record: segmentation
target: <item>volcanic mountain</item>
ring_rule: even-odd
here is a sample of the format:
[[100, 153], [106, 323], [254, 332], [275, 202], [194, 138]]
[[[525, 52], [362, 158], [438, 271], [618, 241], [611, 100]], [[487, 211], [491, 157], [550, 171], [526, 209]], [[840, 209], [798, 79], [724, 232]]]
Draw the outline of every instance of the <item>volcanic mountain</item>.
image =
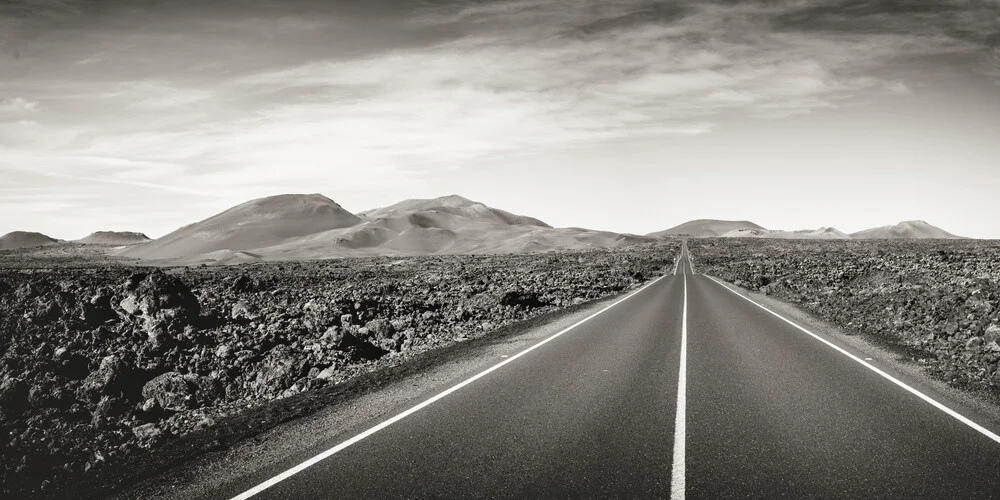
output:
[[74, 241], [77, 243], [103, 245], [131, 245], [151, 241], [145, 234], [137, 232], [115, 231], [97, 231], [81, 239]]
[[683, 223], [669, 229], [648, 234], [649, 237], [681, 236], [687, 236], [697, 238], [715, 237], [720, 236], [735, 230], [766, 230], [762, 227], [750, 221], [737, 221], [706, 219], [699, 219]]
[[266, 259], [289, 260], [371, 255], [415, 255], [469, 253], [500, 253], [612, 247], [652, 240], [644, 237], [574, 228], [554, 228], [535, 218], [514, 214], [454, 195], [439, 198], [407, 200], [387, 207], [351, 214], [329, 199], [320, 195], [282, 195], [247, 202], [201, 222], [185, 227], [152, 242], [136, 245], [122, 251], [120, 255], [150, 259], [167, 259], [192, 263], [230, 263]]
[[320, 194], [294, 195], [289, 194], [251, 200], [202, 221], [186, 226], [155, 240], [130, 247], [120, 254], [125, 256], [152, 259], [164, 259], [183, 258], [221, 251], [245, 251], [285, 243], [294, 238], [311, 235], [325, 231], [354, 226], [363, 222], [360, 218], [343, 209], [340, 205]]
[[505, 225], [526, 225], [550, 228], [551, 226], [535, 218], [512, 214], [503, 210], [492, 208], [457, 195], [452, 195], [433, 199], [416, 199], [406, 200], [390, 206], [366, 211], [358, 215], [370, 219], [381, 219], [392, 218], [420, 212], [431, 212], [459, 217], [472, 221]]
[[57, 244], [60, 241], [43, 234], [35, 232], [15, 231], [0, 237], [0, 250], [37, 247], [47, 245]]
[[962, 239], [963, 237], [952, 234], [940, 228], [934, 226], [924, 221], [916, 220], [912, 221], [904, 221], [895, 225], [878, 227], [860, 231], [852, 234], [851, 236], [856, 239]]
[[473, 253], [503, 253], [541, 251], [561, 249], [606, 248], [647, 240], [636, 236], [574, 228], [554, 228], [535, 218], [515, 214], [455, 195], [437, 198], [406, 200], [390, 206], [361, 212], [362, 223], [356, 226], [317, 234], [273, 247], [258, 250], [263, 254], [280, 258], [316, 258], [333, 255], [411, 255]]
[[801, 230], [791, 231], [777, 230], [755, 229], [741, 229], [730, 231], [722, 235], [722, 237], [770, 238], [773, 239], [850, 239], [850, 236], [832, 227], [822, 227], [815, 230]]

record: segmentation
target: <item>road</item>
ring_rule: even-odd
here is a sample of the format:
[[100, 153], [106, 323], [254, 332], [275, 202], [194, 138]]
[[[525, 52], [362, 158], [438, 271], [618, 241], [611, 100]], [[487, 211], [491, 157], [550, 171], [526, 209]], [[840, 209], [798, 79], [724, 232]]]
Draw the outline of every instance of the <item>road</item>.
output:
[[396, 417], [336, 437], [327, 451], [305, 462], [300, 459], [272, 465], [217, 492], [219, 498], [971, 498], [1000, 498], [1000, 438], [951, 410], [957, 403], [926, 395], [815, 333], [801, 329], [707, 277], [695, 273], [684, 249], [675, 275], [665, 276], [601, 312], [470, 379], [455, 381], [451, 389], [415, 406], [401, 407]]

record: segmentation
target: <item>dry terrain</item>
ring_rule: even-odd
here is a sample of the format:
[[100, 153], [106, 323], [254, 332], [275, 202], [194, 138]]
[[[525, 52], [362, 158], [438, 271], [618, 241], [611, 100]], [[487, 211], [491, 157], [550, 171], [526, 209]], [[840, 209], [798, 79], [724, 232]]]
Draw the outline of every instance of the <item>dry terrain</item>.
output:
[[5, 466], [0, 471], [0, 496], [66, 497], [88, 491], [81, 486], [111, 481], [191, 433], [207, 433], [222, 443], [232, 434], [247, 436], [267, 426], [241, 416], [305, 393], [351, 382], [366, 373], [390, 368], [418, 354], [486, 335], [517, 322], [625, 291], [672, 268], [680, 243], [667, 241], [618, 249], [519, 255], [469, 256], [382, 257], [211, 267], [148, 268], [86, 258], [87, 254], [37, 254], [29, 252], [0, 252], [0, 434]]
[[830, 322], [902, 350], [909, 357], [925, 365], [930, 372], [952, 384], [1000, 398], [1000, 241], [948, 240], [793, 241], [736, 239], [692, 240], [690, 249], [698, 271], [721, 278], [742, 287], [792, 302]]

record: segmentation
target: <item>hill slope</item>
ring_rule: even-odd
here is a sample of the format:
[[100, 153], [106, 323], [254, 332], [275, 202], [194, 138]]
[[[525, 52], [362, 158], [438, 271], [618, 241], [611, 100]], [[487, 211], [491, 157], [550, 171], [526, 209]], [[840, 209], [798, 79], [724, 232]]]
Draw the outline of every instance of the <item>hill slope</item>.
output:
[[506, 211], [489, 207], [481, 203], [470, 200], [457, 195], [452, 195], [433, 199], [416, 199], [406, 200], [390, 206], [366, 211], [358, 215], [371, 219], [390, 218], [420, 212], [434, 212], [456, 216], [472, 221], [510, 225], [527, 225], [547, 228], [551, 226], [535, 218], [512, 214]]
[[722, 235], [722, 237], [770, 238], [773, 239], [850, 239], [851, 237], [844, 233], [834, 228], [821, 227], [815, 230], [798, 230], [794, 231], [774, 230], [748, 229], [740, 229], [728, 232]]
[[856, 239], [962, 239], [963, 237], [957, 236], [923, 221], [904, 221], [895, 225], [878, 227], [860, 231], [852, 234], [851, 236]]
[[47, 245], [55, 244], [59, 243], [59, 241], [46, 235], [35, 232], [15, 231], [0, 237], [0, 250], [14, 249], [36, 247]]
[[407, 200], [387, 207], [351, 214], [329, 199], [320, 195], [282, 195], [247, 202], [203, 221], [182, 228], [157, 240], [132, 246], [121, 251], [119, 255], [148, 259], [170, 260], [176, 263], [232, 263], [268, 259], [293, 260], [372, 255], [414, 255], [472, 253], [509, 253], [569, 249], [608, 248], [648, 241], [652, 238], [575, 228], [554, 228], [535, 218], [514, 214], [454, 195], [431, 199]]
[[683, 223], [669, 229], [648, 234], [647, 236], [654, 237], [659, 237], [681, 235], [699, 238], [720, 236], [731, 231], [744, 229], [747, 230], [766, 230], [762, 227], [750, 221], [737, 221], [706, 219], [699, 219]]
[[81, 239], [74, 241], [77, 243], [107, 245], [129, 245], [151, 241], [145, 234], [137, 232], [111, 231], [97, 231]]
[[363, 221], [328, 198], [318, 194], [287, 194], [257, 199], [241, 204], [200, 222], [183, 227], [158, 239], [130, 247], [120, 254], [125, 256], [152, 259], [186, 258], [222, 250], [245, 251], [284, 243], [295, 238], [359, 224]]
[[273, 247], [260, 249], [258, 253], [277, 258], [319, 258], [338, 255], [411, 255], [473, 253], [507, 253], [541, 251], [563, 249], [607, 248], [647, 241], [644, 237], [574, 228], [554, 228], [535, 218], [514, 214], [454, 195], [439, 198], [406, 200], [390, 206], [366, 211], [359, 214], [365, 222], [356, 226], [308, 236]]

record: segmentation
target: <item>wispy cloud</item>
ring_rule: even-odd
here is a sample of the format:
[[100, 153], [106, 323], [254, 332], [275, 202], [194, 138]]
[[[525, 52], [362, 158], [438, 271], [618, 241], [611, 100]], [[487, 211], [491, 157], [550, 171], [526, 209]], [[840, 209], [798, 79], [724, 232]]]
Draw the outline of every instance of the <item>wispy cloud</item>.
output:
[[30, 100], [20, 97], [3, 99], [0, 103], [0, 116], [8, 115], [9, 114], [33, 111], [37, 109], [39, 104], [37, 101]]
[[436, 171], [499, 156], [550, 151], [603, 141], [710, 134], [725, 127], [730, 118], [778, 119], [851, 104], [863, 98], [907, 99], [915, 86], [882, 70], [895, 60], [955, 54], [980, 57], [984, 74], [1000, 75], [995, 2], [971, 0], [886, 3], [855, 0], [713, 2], [632, 0], [543, 0], [424, 2], [418, 11], [349, 7], [316, 1], [226, 3], [219, 6], [186, 0], [161, 1], [154, 10], [144, 4], [123, 0], [102, 10], [86, 1], [32, 0], [0, 5], [0, 31], [6, 56], [0, 59], [0, 110], [0, 174], [32, 168], [45, 177], [227, 199], [318, 185], [360, 190], [419, 184]]

